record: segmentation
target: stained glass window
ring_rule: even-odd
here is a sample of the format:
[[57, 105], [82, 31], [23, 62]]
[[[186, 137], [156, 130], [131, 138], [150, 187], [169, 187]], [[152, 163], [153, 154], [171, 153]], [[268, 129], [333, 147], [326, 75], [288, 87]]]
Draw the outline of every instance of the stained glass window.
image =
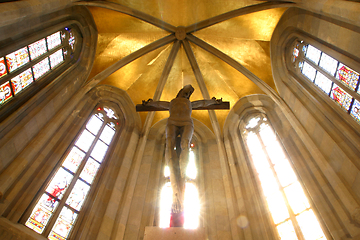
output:
[[63, 50], [61, 49], [59, 50], [53, 54], [49, 56], [50, 60], [51, 67], [52, 69], [59, 65], [60, 64], [64, 61], [63, 52]]
[[349, 111], [350, 107], [353, 98], [345, 91], [342, 88], [335, 84], [333, 84], [333, 87], [330, 95], [333, 100], [345, 109]]
[[47, 37], [47, 39], [48, 49], [51, 50], [56, 47], [60, 45], [61, 43], [61, 35], [60, 31], [57, 32]]
[[246, 123], [242, 125], [242, 131], [255, 174], [262, 188], [262, 192], [280, 239], [286, 240], [291, 239], [309, 239], [313, 240], [326, 239], [322, 229], [313, 211], [306, 195], [292, 167], [290, 162], [269, 122], [264, 115], [258, 115], [249, 118]]
[[324, 75], [322, 73], [318, 72], [317, 73], [314, 83], [320, 88], [327, 94], [329, 94], [330, 91], [332, 86], [332, 81]]
[[8, 68], [10, 73], [14, 71], [18, 68], [25, 65], [26, 64], [30, 61], [28, 52], [27, 47], [24, 47], [20, 49], [7, 55], [6, 56], [6, 60]]
[[50, 70], [49, 62], [49, 58], [45, 58], [45, 59], [41, 61], [32, 67], [34, 74], [34, 76], [35, 80], [36, 80], [42, 76]]
[[2, 56], [0, 59], [0, 78], [8, 74], [7, 73], [7, 72], [4, 59]]
[[[296, 40], [297, 48], [302, 49], [303, 54], [297, 54], [295, 63], [294, 58], [294, 51], [291, 52], [291, 58], [294, 63], [294, 67], [300, 69], [300, 72], [309, 79], [326, 94], [353, 117], [360, 122], [358, 111], [359, 107], [360, 93], [359, 80], [360, 74], [343, 63], [340, 62], [324, 52], [309, 44], [307, 44], [302, 41]], [[358, 97], [353, 97], [355, 92]]]
[[[62, 239], [64, 240], [68, 238], [75, 223], [78, 215], [83, 207], [95, 178], [99, 170], [117, 129], [114, 127], [118, 125], [117, 120], [107, 117], [103, 107], [99, 107], [89, 119], [84, 128], [80, 133], [74, 144], [70, 147], [70, 151], [66, 154], [61, 165], [56, 171], [43, 192], [25, 223], [25, 225], [38, 233], [46, 236], [50, 239]], [[105, 142], [100, 137], [111, 124], [111, 138]], [[109, 109], [115, 113], [113, 109], [106, 107]]]
[[321, 54], [321, 51], [309, 44], [307, 48], [307, 50], [305, 56], [309, 59], [316, 64], [318, 64]]
[[[188, 164], [186, 170], [186, 179], [184, 197], [184, 228], [189, 229], [195, 229], [199, 226], [200, 214], [200, 202], [198, 189], [196, 185], [197, 173], [195, 154], [193, 148], [194, 146], [193, 143], [189, 153], [189, 159]], [[170, 177], [170, 170], [168, 166], [165, 166], [164, 171], [164, 175], [165, 183], [162, 188], [160, 198], [160, 220], [159, 227], [164, 228], [170, 227], [171, 211], [172, 206], [173, 202], [173, 193], [169, 177]]]
[[0, 85], [0, 104], [2, 104], [8, 100], [12, 98], [11, 88], [10, 87], [10, 83], [8, 82], [3, 83], [5, 84]]
[[17, 94], [33, 82], [33, 76], [31, 70], [32, 69], [27, 69], [27, 70], [15, 77], [11, 79], [11, 84], [15, 95]]
[[46, 43], [45, 38], [31, 44], [27, 47], [29, 47], [30, 56], [32, 60], [36, 59], [38, 57], [47, 52]]
[[303, 65], [302, 69], [302, 73], [306, 76], [312, 81], [314, 81], [314, 80], [316, 73], [316, 69], [306, 62], [304, 62]]
[[337, 70], [336, 77], [338, 79], [345, 83], [348, 86], [353, 90], [355, 91], [359, 81], [359, 73], [358, 73], [345, 65], [341, 63], [340, 63]]
[[[69, 51], [72, 59], [74, 52], [76, 41], [75, 32], [70, 28], [67, 27], [62, 30], [45, 37], [15, 51], [0, 57], [0, 107], [9, 100], [18, 98], [17, 94], [21, 92], [26, 88], [34, 83], [34, 80], [38, 80], [53, 69], [66, 62]], [[24, 66], [28, 69], [24, 71]]]

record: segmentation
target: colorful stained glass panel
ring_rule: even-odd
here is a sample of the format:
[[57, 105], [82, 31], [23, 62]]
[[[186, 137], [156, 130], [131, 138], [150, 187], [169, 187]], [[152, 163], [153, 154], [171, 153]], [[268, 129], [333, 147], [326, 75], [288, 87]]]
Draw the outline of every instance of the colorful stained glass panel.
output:
[[47, 37], [47, 39], [48, 49], [50, 50], [61, 44], [61, 40], [60, 31], [57, 32]]
[[316, 69], [311, 66], [311, 65], [306, 62], [304, 62], [302, 68], [302, 73], [312, 81], [314, 81], [314, 80], [316, 73]]
[[45, 53], [47, 52], [46, 46], [46, 42], [44, 37], [43, 39], [40, 40], [29, 45], [28, 44], [31, 59], [33, 60]]
[[100, 139], [105, 142], [105, 143], [109, 145], [110, 144], [115, 133], [115, 130], [109, 126], [107, 125], [106, 125], [103, 131], [100, 136]]
[[75, 173], [84, 157], [85, 157], [85, 153], [83, 152], [75, 146], [74, 146], [64, 161], [62, 165], [62, 166], [66, 168], [72, 172]]
[[77, 181], [68, 198], [66, 201], [66, 204], [75, 209], [79, 211], [85, 200], [86, 196], [90, 189], [90, 186], [81, 180], [77, 180]]
[[38, 202], [38, 204], [37, 205], [43, 208], [52, 213], [53, 212], [55, 211], [59, 203], [55, 198], [48, 195], [49, 194], [44, 193]]
[[95, 136], [90, 133], [90, 132], [85, 129], [82, 133], [77, 141], [76, 141], [75, 145], [79, 147], [81, 149], [86, 152], [88, 151], [95, 137]]
[[336, 78], [340, 80], [350, 87], [353, 90], [355, 90], [359, 80], [359, 73], [356, 72], [350, 68], [345, 65], [341, 63], [340, 62], [337, 70], [338, 70], [336, 74]]
[[316, 64], [320, 63], [319, 62], [319, 61], [321, 55], [321, 51], [309, 44], [305, 55], [308, 59], [312, 61]]
[[350, 113], [351, 115], [352, 116], [359, 121], [360, 121], [360, 102], [356, 100], [355, 100]]
[[11, 79], [11, 83], [13, 91], [15, 95], [17, 94], [32, 83], [34, 80], [33, 81], [33, 76], [30, 68], [15, 77]]
[[51, 213], [42, 208], [38, 206], [36, 206], [30, 216], [30, 217], [25, 224], [25, 225], [31, 229], [32, 229], [38, 233], [42, 233], [49, 220], [51, 216]]
[[59, 65], [63, 62], [64, 62], [63, 51], [61, 48], [59, 51], [58, 49], [58, 51], [54, 53], [49, 56], [50, 60], [50, 64], [52, 69]]
[[329, 94], [331, 89], [332, 83], [332, 81], [326, 77], [326, 76], [319, 72], [316, 75], [316, 77], [314, 83], [320, 88], [327, 94]]
[[338, 61], [328, 55], [324, 53], [322, 53], [319, 65], [322, 68], [333, 76], [334, 76], [335, 73], [337, 68]]
[[81, 178], [90, 184], [92, 183], [95, 176], [100, 166], [100, 164], [91, 158], [89, 158], [87, 162], [80, 175]]
[[98, 161], [101, 162], [103, 159], [106, 153], [108, 146], [104, 143], [102, 141], [98, 140], [92, 152], [91, 153], [91, 157], [92, 157]]
[[61, 199], [63, 195], [68, 187], [73, 177], [74, 176], [62, 168], [60, 168], [50, 183], [46, 190], [46, 192], [53, 196], [59, 198], [57, 199]]
[[6, 69], [4, 57], [1, 57], [0, 60], [0, 78], [6, 75], [7, 75], [7, 71]]
[[330, 95], [333, 100], [345, 109], [348, 110], [349, 110], [352, 99], [351, 95], [350, 95], [341, 88], [334, 83], [333, 86], [332, 90]]
[[24, 65], [30, 61], [28, 52], [27, 47], [25, 47], [7, 55], [6, 56], [6, 60], [9, 72], [11, 73], [12, 72], [18, 68]]
[[48, 239], [53, 240], [65, 240], [67, 237], [71, 229], [71, 224], [60, 218], [58, 218], [49, 236], [48, 235]]
[[34, 74], [35, 80], [36, 80], [42, 76], [50, 70], [49, 61], [49, 60], [50, 59], [46, 58], [44, 59], [32, 67]]
[[8, 82], [3, 83], [5, 84], [0, 85], [0, 104], [2, 104], [11, 98], [12, 98], [12, 92], [11, 94], [10, 83]]
[[100, 120], [97, 116], [93, 115], [90, 119], [86, 125], [86, 127], [89, 131], [95, 135], [97, 134], [103, 123], [103, 120]]

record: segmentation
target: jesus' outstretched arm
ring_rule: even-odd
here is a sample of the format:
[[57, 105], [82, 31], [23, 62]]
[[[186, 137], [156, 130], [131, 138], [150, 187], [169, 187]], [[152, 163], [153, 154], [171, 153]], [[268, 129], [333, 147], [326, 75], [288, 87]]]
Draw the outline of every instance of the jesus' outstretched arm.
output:
[[169, 110], [170, 106], [170, 102], [164, 101], [153, 101], [153, 99], [148, 99], [147, 101], [143, 100], [142, 105], [144, 106], [148, 106], [155, 107], [161, 109]]
[[222, 103], [222, 98], [220, 99], [216, 99], [214, 96], [212, 99], [208, 100], [200, 100], [191, 102], [192, 105], [192, 109], [194, 109], [202, 107], [207, 107], [213, 105], [218, 105]]

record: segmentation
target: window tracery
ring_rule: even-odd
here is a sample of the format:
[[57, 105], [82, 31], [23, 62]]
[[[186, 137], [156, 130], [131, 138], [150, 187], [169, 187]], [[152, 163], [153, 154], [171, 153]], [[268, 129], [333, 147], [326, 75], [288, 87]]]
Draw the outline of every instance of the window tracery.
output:
[[327, 95], [344, 110], [360, 123], [360, 95], [359, 80], [360, 74], [353, 69], [310, 44], [296, 39], [291, 50], [291, 58], [297, 72], [303, 75]]
[[63, 29], [42, 38], [32, 43], [10, 53], [0, 56], [0, 107], [11, 100], [17, 97], [18, 94], [29, 87], [42, 79], [46, 75], [50, 73], [56, 68], [73, 58], [77, 42], [73, 28], [67, 27]]
[[[70, 150], [65, 156], [60, 166], [55, 170], [54, 174], [42, 192], [25, 223], [25, 225], [36, 232], [45, 236], [52, 240], [63, 240], [67, 239], [71, 232], [89, 193], [96, 177], [104, 162], [107, 153], [118, 130], [118, 120], [113, 118], [114, 110], [108, 107], [98, 107], [89, 118], [87, 122], [78, 135], [74, 143], [70, 146]], [[112, 115], [108, 114], [111, 109]]]
[[298, 178], [291, 165], [289, 159], [271, 126], [266, 116], [262, 114], [257, 114], [248, 117], [245, 122], [241, 124], [240, 129], [257, 181], [262, 190], [262, 194], [266, 203], [279, 237], [286, 240], [290, 239], [311, 240], [326, 239], [326, 238]]

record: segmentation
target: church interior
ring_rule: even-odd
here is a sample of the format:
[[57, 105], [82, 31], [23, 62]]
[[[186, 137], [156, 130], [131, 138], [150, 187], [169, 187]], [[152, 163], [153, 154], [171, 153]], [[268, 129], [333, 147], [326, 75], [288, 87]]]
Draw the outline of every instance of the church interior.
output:
[[[0, 1], [0, 145], [0, 239], [102, 240], [165, 239], [252, 240], [326, 240], [360, 240], [360, 3], [354, 0], [235, 0], [147, 0], [105, 0], [101, 1], [55, 0], [22, 0], [18, 1]], [[195, 89], [189, 101], [219, 99], [230, 104], [230, 109], [209, 108], [192, 110], [193, 131], [186, 168], [182, 222], [182, 227], [174, 226], [172, 189], [166, 151], [166, 131], [168, 111], [137, 111], [135, 106], [149, 100], [169, 102], [189, 83]], [[181, 143], [173, 149], [178, 153], [184, 149]]]

